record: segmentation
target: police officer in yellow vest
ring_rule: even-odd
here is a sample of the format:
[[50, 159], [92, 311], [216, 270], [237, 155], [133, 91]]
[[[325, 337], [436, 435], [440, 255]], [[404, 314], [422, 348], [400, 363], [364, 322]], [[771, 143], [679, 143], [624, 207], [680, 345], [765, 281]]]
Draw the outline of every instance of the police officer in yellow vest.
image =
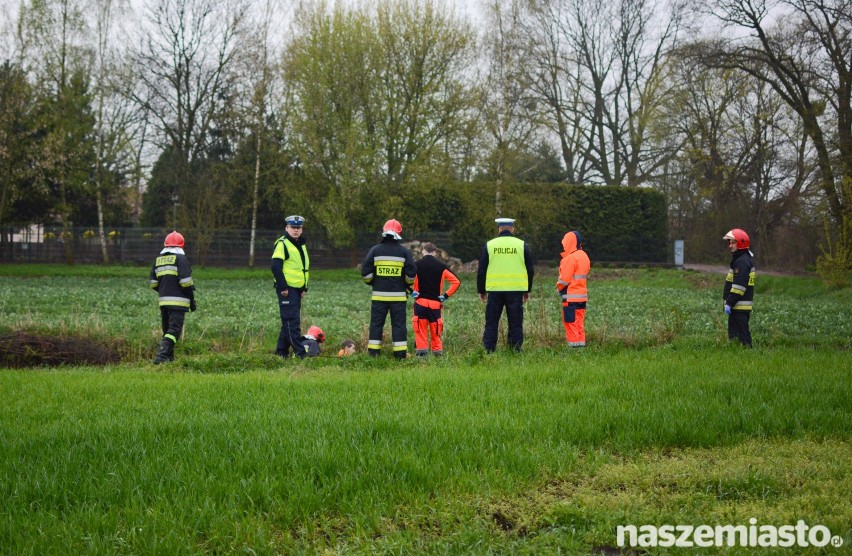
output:
[[514, 218], [497, 218], [498, 236], [487, 243], [481, 254], [477, 276], [477, 287], [481, 301], [486, 301], [485, 328], [483, 336], [483, 344], [487, 352], [495, 352], [497, 342], [499, 321], [505, 306], [508, 323], [507, 341], [510, 347], [519, 352], [523, 343], [523, 304], [527, 301], [533, 284], [534, 272], [534, 261], [528, 245], [521, 239], [514, 237]]
[[306, 353], [300, 329], [300, 312], [302, 298], [308, 290], [310, 261], [302, 231], [305, 219], [301, 216], [293, 215], [286, 218], [285, 234], [275, 242], [271, 268], [274, 278], [275, 289], [278, 297], [281, 326], [275, 355], [288, 357], [291, 346], [295, 355], [301, 358], [305, 357]]

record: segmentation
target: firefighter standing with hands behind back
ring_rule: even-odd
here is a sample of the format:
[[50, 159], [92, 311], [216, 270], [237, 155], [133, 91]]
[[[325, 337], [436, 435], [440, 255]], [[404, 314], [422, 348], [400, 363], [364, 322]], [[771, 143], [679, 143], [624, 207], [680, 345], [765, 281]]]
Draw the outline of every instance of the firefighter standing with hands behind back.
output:
[[750, 241], [748, 234], [743, 229], [732, 229], [721, 238], [727, 241], [732, 257], [723, 292], [724, 306], [724, 311], [728, 316], [728, 334], [729, 340], [736, 338], [743, 346], [752, 347], [752, 340], [749, 325], [750, 316], [752, 309], [754, 293], [755, 270], [752, 253], [749, 249]]
[[174, 346], [182, 334], [186, 311], [195, 311], [194, 287], [190, 265], [184, 251], [185, 241], [183, 235], [175, 230], [165, 237], [164, 247], [155, 261], [150, 273], [150, 287], [159, 293], [159, 304], [163, 336], [153, 362], [159, 364], [174, 361]]
[[296, 356], [303, 358], [307, 355], [303, 344], [300, 325], [302, 298], [308, 290], [310, 261], [302, 231], [305, 220], [302, 216], [292, 215], [285, 219], [285, 234], [275, 242], [271, 266], [278, 301], [281, 325], [275, 354], [281, 357], [288, 357], [291, 347]]
[[[414, 298], [412, 322], [415, 334], [415, 355], [420, 356], [426, 356], [429, 352], [431, 332], [431, 351], [433, 355], [443, 356], [442, 338], [443, 326], [442, 308], [447, 299], [455, 293], [460, 284], [458, 277], [442, 262], [435, 257], [438, 248], [433, 244], [427, 241], [422, 247], [424, 257], [416, 262], [417, 271], [412, 294]], [[445, 280], [451, 284], [446, 292], [442, 293]]]

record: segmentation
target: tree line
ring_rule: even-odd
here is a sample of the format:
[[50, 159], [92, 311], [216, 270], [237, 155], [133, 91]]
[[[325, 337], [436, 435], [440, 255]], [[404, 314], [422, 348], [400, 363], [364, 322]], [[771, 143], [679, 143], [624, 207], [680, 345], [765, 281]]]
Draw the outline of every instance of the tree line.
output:
[[[122, 0], [21, 0], [3, 21], [0, 73], [0, 230], [33, 223], [95, 227], [104, 245], [108, 227], [135, 225], [190, 228], [201, 242], [221, 228], [252, 229], [250, 264], [254, 264], [254, 231], [281, 228], [281, 213], [301, 213], [343, 247], [405, 206], [443, 201], [420, 195], [446, 183], [475, 192], [486, 182], [482, 200], [496, 215], [511, 212], [502, 192], [521, 183], [534, 196], [542, 183], [649, 187], [667, 195], [670, 237], [683, 237], [695, 258], [719, 257], [719, 234], [734, 226], [748, 229], [763, 260], [793, 266], [813, 263], [822, 245], [828, 261], [847, 270], [852, 256], [852, 67], [852, 7], [847, 0], [711, 0], [698, 6], [676, 0], [486, 0], [475, 19], [464, 18], [442, 0], [374, 0], [357, 4], [263, 0], [153, 0], [141, 6]], [[73, 261], [73, 241], [67, 241], [67, 259]]]

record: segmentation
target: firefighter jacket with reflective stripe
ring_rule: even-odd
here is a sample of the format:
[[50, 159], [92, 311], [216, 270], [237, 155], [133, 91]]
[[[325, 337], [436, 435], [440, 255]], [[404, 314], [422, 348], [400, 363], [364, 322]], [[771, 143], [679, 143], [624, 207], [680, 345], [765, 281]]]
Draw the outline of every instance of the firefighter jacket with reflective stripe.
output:
[[276, 290], [280, 292], [291, 287], [308, 290], [310, 261], [304, 237], [294, 240], [287, 233], [276, 241], [272, 257], [271, 269], [273, 274]]
[[729, 272], [726, 277], [723, 293], [725, 304], [731, 306], [734, 311], [752, 311], [754, 294], [755, 268], [751, 252], [747, 249], [741, 249], [733, 253]]
[[159, 293], [159, 306], [188, 311], [194, 295], [194, 286], [191, 274], [191, 268], [182, 248], [164, 248], [156, 259], [150, 273], [150, 287]]
[[477, 278], [477, 291], [481, 294], [488, 292], [506, 291], [511, 292], [531, 292], [534, 274], [534, 261], [528, 245], [522, 240], [513, 236], [510, 231], [505, 230], [497, 237], [489, 241], [484, 248], [480, 257]]
[[311, 357], [319, 356], [321, 354], [321, 350], [320, 343], [314, 338], [306, 336], [302, 338], [302, 342], [305, 348], [306, 356]]
[[563, 238], [562, 245], [564, 250], [561, 254], [561, 260], [559, 270], [559, 276], [556, 287], [563, 301], [569, 303], [584, 303], [588, 301], [587, 282], [587, 277], [590, 270], [590, 261], [587, 255], [577, 243], [577, 236], [572, 232], [567, 232]]
[[417, 273], [414, 284], [413, 289], [419, 293], [418, 300], [428, 300], [439, 301], [438, 297], [443, 293], [444, 281], [449, 282], [449, 287], [445, 293], [446, 297], [452, 296], [456, 291], [460, 285], [460, 281], [456, 275], [441, 261], [431, 255], [426, 255], [420, 260], [416, 262]]
[[397, 241], [386, 236], [382, 242], [371, 248], [362, 264], [361, 269], [362, 278], [365, 283], [372, 286], [372, 301], [380, 301], [393, 302], [400, 301], [405, 302], [416, 277], [416, 266], [411, 252]]

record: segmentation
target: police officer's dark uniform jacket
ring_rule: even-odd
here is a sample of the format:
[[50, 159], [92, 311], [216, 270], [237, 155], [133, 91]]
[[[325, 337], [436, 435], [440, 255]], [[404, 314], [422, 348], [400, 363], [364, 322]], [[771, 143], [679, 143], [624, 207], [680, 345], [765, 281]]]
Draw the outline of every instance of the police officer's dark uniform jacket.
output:
[[492, 352], [496, 349], [499, 321], [505, 306], [508, 323], [507, 342], [512, 349], [520, 350], [523, 343], [523, 296], [532, 290], [534, 275], [534, 259], [529, 245], [521, 239], [517, 238], [508, 230], [502, 230], [498, 236], [487, 243], [480, 256], [477, 277], [477, 291], [481, 294], [488, 293], [483, 338], [483, 345], [487, 352]]
[[[278, 297], [281, 326], [276, 347], [276, 355], [287, 357], [291, 346], [295, 355], [303, 357], [307, 354], [303, 344], [300, 326], [301, 316], [301, 300], [303, 292], [307, 291], [309, 282], [310, 260], [305, 243], [305, 236], [294, 239], [286, 232], [275, 242], [271, 265], [271, 269], [274, 279], [274, 286]], [[287, 295], [282, 294], [286, 289]]]

